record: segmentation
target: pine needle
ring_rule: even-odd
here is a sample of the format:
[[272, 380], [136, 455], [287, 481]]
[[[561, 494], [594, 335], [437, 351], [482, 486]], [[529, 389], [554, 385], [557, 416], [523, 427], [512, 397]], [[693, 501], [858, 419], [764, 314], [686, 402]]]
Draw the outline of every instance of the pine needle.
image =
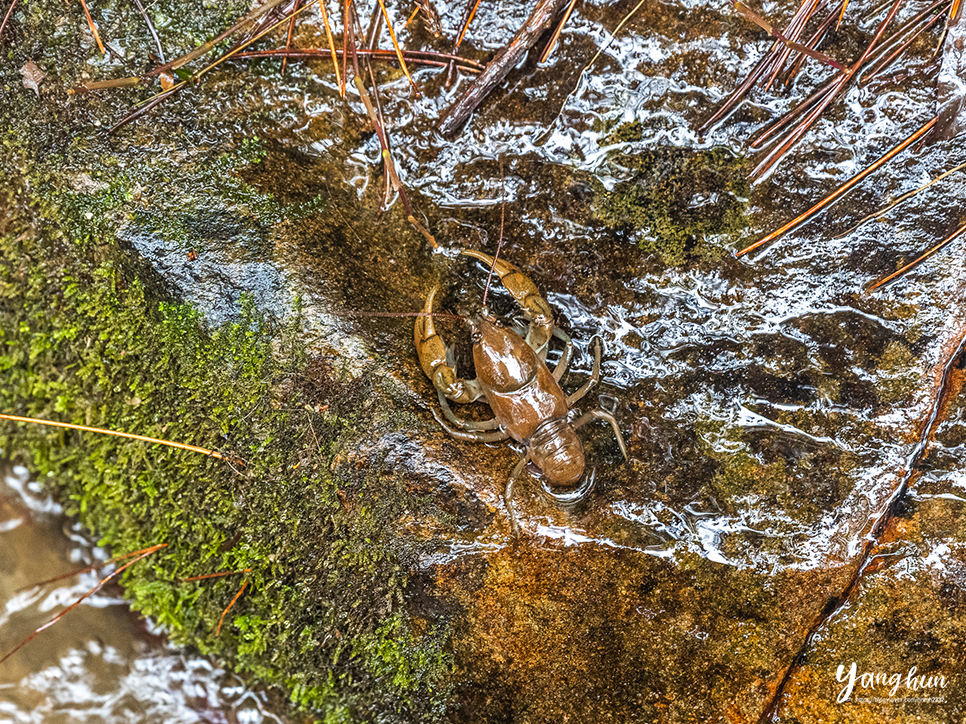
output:
[[220, 452], [199, 447], [140, 435], [81, 425], [4, 414], [0, 414], [0, 419], [26, 423], [30, 423], [103, 434], [158, 444], [199, 453], [220, 459], [225, 459]]
[[736, 256], [740, 257], [778, 238], [811, 218], [816, 214], [848, 191], [868, 175], [879, 168], [931, 130], [938, 120], [938, 115], [934, 117], [898, 145], [885, 154], [876, 161], [805, 212], [783, 226], [754, 243], [738, 252]]
[[966, 222], [960, 227], [938, 244], [921, 255], [892, 274], [878, 281], [866, 289], [866, 292], [870, 292], [892, 281], [901, 276], [936, 253], [963, 234], [966, 230]]
[[84, 10], [90, 28], [100, 50], [103, 55], [108, 54], [101, 40], [85, 0], [80, 0], [82, 6]]
[[333, 35], [328, 18], [328, 14], [325, 4], [325, 0], [319, 0], [319, 4], [322, 15], [325, 30], [330, 51], [337, 83], [341, 89], [344, 87], [342, 83], [338, 60]]
[[68, 613], [99, 590], [110, 581], [118, 576], [130, 566], [162, 548], [167, 547], [168, 543], [163, 543], [136, 552], [137, 557], [119, 568], [100, 581], [86, 593], [79, 598], [72, 604], [42, 625], [22, 641], [12, 650], [0, 659], [0, 665], [31, 641], [43, 631], [55, 624]]
[[890, 203], [878, 210], [868, 215], [844, 232], [831, 238], [836, 239], [845, 237], [853, 232], [869, 221], [881, 219], [888, 212], [905, 201], [956, 172], [966, 168], [966, 163], [963, 163], [943, 173], [925, 184], [894, 199]]
[[417, 97], [421, 96], [420, 92], [408, 70], [401, 49], [399, 45], [394, 31], [385, 5], [383, 0], [378, 0], [379, 6], [385, 19], [390, 36], [402, 69], [410, 83]]
[[226, 571], [202, 575], [189, 577], [181, 579], [182, 582], [191, 582], [232, 575], [235, 575], [239, 573], [248, 573], [253, 570], [250, 568], [249, 568], [232, 571]]
[[219, 621], [216, 631], [215, 636], [218, 637], [226, 616], [241, 596], [246, 589], [249, 583], [250, 582], [246, 580], [227, 607], [224, 610]]
[[9, 8], [3, 20], [0, 24], [0, 35], [1, 35], [16, 5], [18, 0], [12, 0]]

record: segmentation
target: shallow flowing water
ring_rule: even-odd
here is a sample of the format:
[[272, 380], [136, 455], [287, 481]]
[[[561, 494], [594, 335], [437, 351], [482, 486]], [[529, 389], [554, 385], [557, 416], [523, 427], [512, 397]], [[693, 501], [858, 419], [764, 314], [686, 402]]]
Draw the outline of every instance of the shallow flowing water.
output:
[[[130, 611], [119, 590], [99, 591], [0, 665], [0, 721], [18, 724], [192, 724], [204, 722], [212, 724], [284, 724], [287, 720], [272, 712], [264, 693], [254, 689], [210, 660], [170, 644], [145, 621]], [[57, 503], [43, 493], [24, 467], [0, 465], [0, 656], [5, 655], [33, 631], [90, 590], [103, 575], [86, 573], [34, 588], [32, 584], [108, 559], [105, 551], [93, 545], [76, 524], [64, 518]]]

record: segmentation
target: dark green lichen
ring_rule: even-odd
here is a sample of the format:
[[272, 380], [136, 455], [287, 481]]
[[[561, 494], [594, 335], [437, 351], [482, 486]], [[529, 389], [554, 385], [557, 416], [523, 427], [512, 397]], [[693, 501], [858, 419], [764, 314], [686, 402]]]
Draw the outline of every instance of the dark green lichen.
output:
[[[743, 160], [724, 148], [702, 150], [668, 147], [654, 147], [632, 152], [624, 151], [611, 154], [608, 161], [619, 168], [630, 172], [630, 177], [608, 190], [598, 181], [594, 180], [594, 213], [597, 219], [613, 228], [632, 232], [642, 250], [659, 256], [668, 265], [680, 265], [691, 259], [715, 261], [744, 228], [744, 198], [749, 192]], [[612, 131], [604, 141], [609, 144], [640, 140], [640, 129], [634, 124], [623, 124]]]

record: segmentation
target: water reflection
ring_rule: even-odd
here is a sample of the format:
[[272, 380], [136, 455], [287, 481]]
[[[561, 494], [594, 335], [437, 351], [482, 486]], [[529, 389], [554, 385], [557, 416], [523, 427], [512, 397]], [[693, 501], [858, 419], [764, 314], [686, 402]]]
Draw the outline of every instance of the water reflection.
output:
[[[286, 721], [267, 709], [267, 695], [253, 690], [210, 660], [184, 651], [166, 642], [151, 626], [131, 613], [116, 591], [99, 592], [0, 665], [0, 721], [12, 724], [125, 724], [191, 724], [197, 722], [255, 724]], [[59, 504], [41, 492], [24, 467], [0, 465], [0, 650], [2, 657], [35, 629], [87, 591], [97, 581], [95, 574], [76, 575], [40, 588], [23, 589], [28, 585], [107, 558], [105, 550], [92, 546], [74, 523], [61, 517]]]

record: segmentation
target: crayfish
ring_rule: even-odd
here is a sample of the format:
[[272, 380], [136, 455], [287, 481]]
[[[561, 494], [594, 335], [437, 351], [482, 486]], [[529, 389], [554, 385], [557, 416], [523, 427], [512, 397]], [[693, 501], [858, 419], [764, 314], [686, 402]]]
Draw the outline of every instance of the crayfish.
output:
[[[601, 339], [594, 336], [594, 363], [591, 378], [572, 394], [566, 395], [559, 383], [569, 363], [573, 347], [572, 338], [555, 326], [552, 310], [533, 282], [515, 266], [477, 251], [463, 250], [462, 254], [479, 260], [490, 266], [521, 309], [530, 326], [519, 333], [501, 323], [483, 306], [479, 318], [469, 320], [477, 379], [469, 380], [457, 377], [453, 353], [436, 332], [432, 317], [436, 288], [427, 297], [422, 315], [417, 318], [414, 335], [417, 352], [423, 369], [438, 391], [440, 408], [446, 419], [433, 409], [433, 415], [447, 433], [458, 439], [481, 442], [499, 442], [510, 438], [527, 446], [502, 492], [514, 536], [519, 530], [510, 503], [513, 485], [529, 461], [535, 465], [545, 482], [544, 491], [560, 505], [580, 499], [589, 488], [589, 481], [582, 485], [586, 463], [582, 443], [575, 430], [597, 418], [610, 423], [626, 461], [628, 457], [625, 443], [613, 413], [599, 408], [572, 420], [572, 407], [600, 380]], [[495, 417], [480, 422], [461, 419], [453, 412], [448, 401], [467, 403], [484, 398]], [[546, 363], [548, 346], [554, 336], [564, 343], [563, 354], [552, 373]]]

